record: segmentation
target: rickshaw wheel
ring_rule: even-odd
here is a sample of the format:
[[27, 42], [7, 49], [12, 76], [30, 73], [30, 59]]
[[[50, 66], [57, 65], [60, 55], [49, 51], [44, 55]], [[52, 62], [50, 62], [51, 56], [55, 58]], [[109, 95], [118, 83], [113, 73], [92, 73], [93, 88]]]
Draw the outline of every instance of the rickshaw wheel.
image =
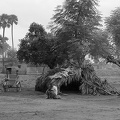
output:
[[5, 93], [6, 92], [8, 91], [8, 87], [3, 85], [3, 89]]

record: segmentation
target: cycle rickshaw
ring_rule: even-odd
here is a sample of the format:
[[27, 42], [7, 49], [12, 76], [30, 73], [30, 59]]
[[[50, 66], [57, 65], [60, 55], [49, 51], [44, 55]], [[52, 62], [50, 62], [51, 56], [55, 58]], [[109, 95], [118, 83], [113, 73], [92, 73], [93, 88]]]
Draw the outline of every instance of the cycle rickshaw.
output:
[[6, 73], [5, 77], [3, 81], [3, 88], [4, 92], [6, 92], [10, 90], [10, 88], [15, 88], [16, 89], [16, 93], [17, 92], [21, 91], [21, 83], [18, 78], [19, 78], [18, 73], [18, 67], [11, 66], [13, 67], [6, 67]]

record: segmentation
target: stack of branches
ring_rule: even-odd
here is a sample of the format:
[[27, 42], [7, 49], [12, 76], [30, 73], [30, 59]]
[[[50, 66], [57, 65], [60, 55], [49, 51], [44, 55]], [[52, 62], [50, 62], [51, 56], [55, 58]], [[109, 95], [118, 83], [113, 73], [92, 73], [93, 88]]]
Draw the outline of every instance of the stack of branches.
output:
[[115, 64], [120, 67], [120, 60], [115, 58], [112, 56], [107, 56], [106, 58], [107, 62], [105, 63], [110, 63], [108, 62]]
[[120, 94], [117, 89], [110, 85], [107, 81], [108, 80], [104, 80], [102, 81], [96, 74], [94, 68], [91, 64], [87, 64], [83, 66], [81, 67], [83, 68], [79, 69], [74, 67], [62, 68], [57, 68], [49, 71], [49, 72], [42, 76], [37, 78], [35, 88], [36, 91], [40, 91], [45, 92], [50, 84], [56, 84], [58, 86], [58, 90], [60, 91], [60, 87], [64, 84], [67, 86], [69, 84], [74, 81], [78, 81], [79, 85], [79, 89], [81, 94], [90, 94], [95, 95], [100, 94], [109, 95], [113, 95], [117, 94], [118, 95]]
[[103, 81], [96, 75], [94, 68], [91, 64], [86, 64], [88, 65], [84, 65], [82, 68], [81, 74], [82, 80], [82, 85], [80, 87], [81, 93], [84, 94], [91, 94], [95, 95], [97, 94], [112, 95], [116, 94], [118, 95], [120, 94], [117, 89], [109, 84], [106, 79]]
[[45, 92], [47, 89], [50, 83], [51, 84], [56, 84], [58, 87], [60, 91], [60, 89], [61, 85], [65, 84], [66, 86], [72, 82], [74, 80], [79, 81], [81, 77], [81, 69], [77, 70], [74, 69], [76, 68], [70, 67], [66, 68], [56, 68], [52, 70], [48, 71], [49, 72], [44, 75], [41, 75], [43, 76], [37, 78], [35, 88], [36, 91], [40, 91]]

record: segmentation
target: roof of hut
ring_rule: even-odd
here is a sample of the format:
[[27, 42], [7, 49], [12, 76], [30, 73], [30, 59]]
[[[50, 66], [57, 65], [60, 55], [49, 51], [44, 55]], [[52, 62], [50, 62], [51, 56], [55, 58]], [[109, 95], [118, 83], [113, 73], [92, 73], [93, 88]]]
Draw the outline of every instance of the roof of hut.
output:
[[36, 83], [36, 87], [35, 85], [36, 90], [43, 91], [45, 92], [49, 85], [50, 83], [55, 84], [60, 87], [62, 84], [66, 84], [67, 85], [71, 83], [73, 81], [82, 81], [82, 84], [80, 84], [79, 89], [80, 89], [82, 94], [94, 94], [98, 93], [103, 94], [119, 94], [119, 92], [107, 82], [107, 80], [102, 81], [96, 74], [94, 68], [91, 64], [87, 64], [83, 66], [82, 67], [81, 69], [77, 69], [73, 67], [63, 68], [57, 68], [50, 71], [46, 74], [38, 78], [37, 77]]

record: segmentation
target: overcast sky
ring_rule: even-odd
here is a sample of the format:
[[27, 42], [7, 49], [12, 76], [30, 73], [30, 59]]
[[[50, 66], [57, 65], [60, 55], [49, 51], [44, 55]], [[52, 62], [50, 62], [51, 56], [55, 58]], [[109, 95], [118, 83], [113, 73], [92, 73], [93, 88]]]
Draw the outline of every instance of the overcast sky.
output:
[[[38, 23], [44, 26], [45, 30], [49, 21], [50, 23], [50, 18], [53, 16], [55, 7], [62, 4], [64, 0], [0, 0], [0, 15], [2, 15], [4, 13], [9, 15], [11, 14], [15, 14], [18, 18], [18, 25], [15, 25], [14, 28], [14, 43], [16, 48], [18, 48], [19, 40], [20, 39], [22, 39], [25, 35], [26, 34], [31, 23], [34, 22]], [[103, 15], [101, 16], [106, 17], [110, 15], [111, 10], [113, 10], [117, 7], [120, 7], [120, 0], [99, 0], [99, 10]], [[12, 45], [11, 38], [10, 28], [9, 30], [8, 28], [6, 31], [6, 38], [7, 36], [9, 38], [9, 42], [10, 46]], [[2, 34], [2, 32], [0, 29], [0, 34]]]

